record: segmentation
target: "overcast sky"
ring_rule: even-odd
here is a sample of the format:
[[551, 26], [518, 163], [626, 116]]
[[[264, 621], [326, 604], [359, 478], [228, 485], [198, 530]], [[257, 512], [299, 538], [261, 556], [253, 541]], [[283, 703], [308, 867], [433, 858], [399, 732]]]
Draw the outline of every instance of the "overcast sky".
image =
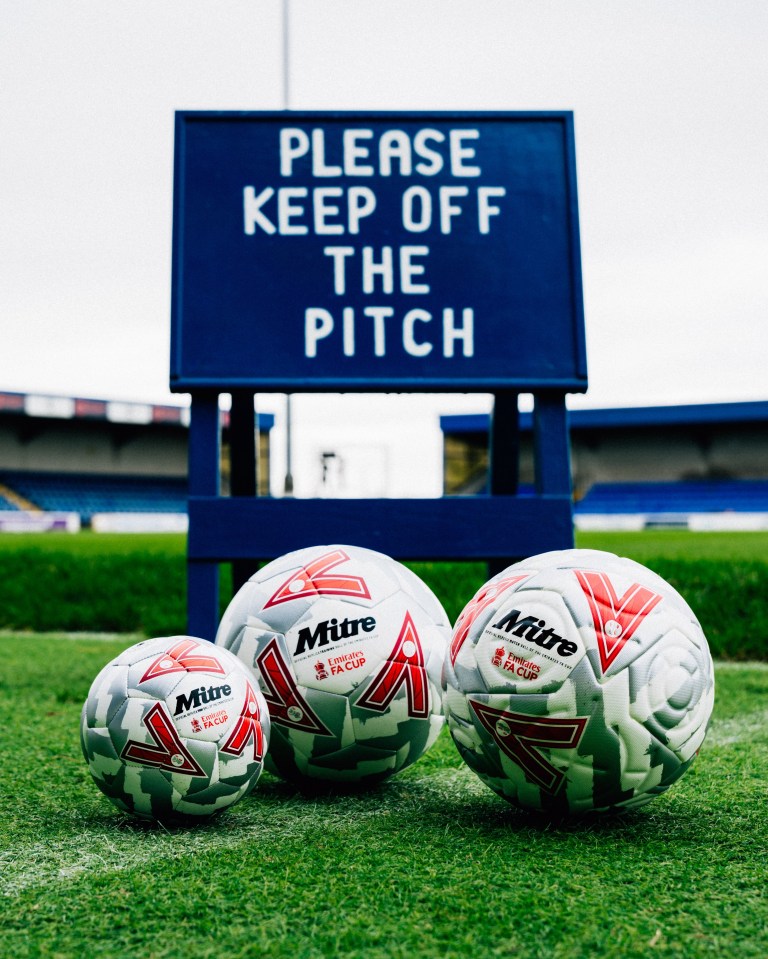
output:
[[[766, 399], [768, 390], [768, 5], [764, 0], [290, 0], [290, 107], [294, 109], [573, 109], [575, 122], [590, 392], [570, 405], [605, 406]], [[281, 0], [0, 0], [0, 313], [3, 324], [0, 389], [154, 401], [167, 401], [172, 207], [173, 115], [176, 109], [281, 109], [284, 105]]]

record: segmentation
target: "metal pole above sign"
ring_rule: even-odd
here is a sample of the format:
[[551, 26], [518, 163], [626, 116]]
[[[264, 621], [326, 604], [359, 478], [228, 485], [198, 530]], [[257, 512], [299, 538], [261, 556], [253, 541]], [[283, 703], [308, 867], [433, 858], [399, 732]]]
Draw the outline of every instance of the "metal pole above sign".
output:
[[[282, 59], [283, 73], [283, 107], [287, 112], [290, 108], [290, 0], [283, 0], [282, 32], [283, 42], [283, 55]], [[285, 454], [286, 462], [284, 482], [284, 495], [292, 496], [294, 487], [292, 468], [292, 398], [290, 394], [285, 395]]]

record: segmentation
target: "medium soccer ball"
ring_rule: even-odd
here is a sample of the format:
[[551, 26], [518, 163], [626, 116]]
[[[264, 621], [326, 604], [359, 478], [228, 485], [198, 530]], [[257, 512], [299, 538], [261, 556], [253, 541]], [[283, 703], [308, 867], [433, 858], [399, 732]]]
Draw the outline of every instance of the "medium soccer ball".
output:
[[467, 605], [457, 620], [443, 674], [444, 706], [451, 735], [464, 761], [489, 787], [516, 806], [557, 815], [638, 807], [666, 790], [690, 767], [704, 739], [714, 700], [713, 666], [705, 635], [689, 606], [670, 584], [640, 564], [599, 550], [565, 550], [538, 555], [513, 565], [488, 581]]
[[121, 810], [146, 819], [168, 820], [209, 816], [235, 803], [254, 787], [261, 773], [270, 731], [268, 710], [253, 674], [233, 655], [205, 641], [185, 636], [151, 639], [131, 646], [103, 668], [92, 684], [81, 714], [81, 746], [95, 784]]
[[299, 785], [330, 783], [370, 783], [382, 780], [414, 762], [432, 745], [442, 726], [440, 676], [450, 634], [448, 617], [432, 591], [408, 568], [382, 553], [355, 546], [327, 545], [297, 550], [266, 565], [241, 588], [224, 614], [215, 643], [233, 652], [256, 672], [271, 715], [272, 735], [266, 768]]

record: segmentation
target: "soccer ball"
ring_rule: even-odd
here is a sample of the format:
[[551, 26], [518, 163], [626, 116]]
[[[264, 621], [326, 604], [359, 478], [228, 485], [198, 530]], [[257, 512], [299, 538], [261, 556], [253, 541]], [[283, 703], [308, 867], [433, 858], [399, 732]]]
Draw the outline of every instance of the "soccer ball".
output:
[[448, 616], [431, 590], [408, 568], [386, 555], [362, 547], [329, 545], [297, 550], [266, 565], [240, 589], [223, 616], [215, 643], [234, 652], [257, 674], [271, 714], [272, 735], [266, 768], [301, 786], [318, 786], [321, 782], [367, 784], [382, 780], [414, 762], [433, 744], [443, 724], [440, 677], [450, 635]]
[[143, 818], [169, 820], [209, 816], [235, 803], [254, 787], [261, 773], [270, 731], [268, 711], [254, 676], [235, 656], [205, 641], [185, 636], [151, 639], [131, 646], [103, 668], [92, 684], [81, 714], [81, 746], [95, 784], [121, 810]]
[[488, 581], [467, 605], [457, 620], [443, 674], [444, 706], [451, 735], [464, 761], [490, 788], [515, 805], [556, 815], [638, 807], [666, 790], [689, 768], [704, 739], [714, 700], [713, 665], [705, 636], [692, 610], [670, 584], [640, 564], [599, 550], [565, 550], [538, 555], [513, 565]]

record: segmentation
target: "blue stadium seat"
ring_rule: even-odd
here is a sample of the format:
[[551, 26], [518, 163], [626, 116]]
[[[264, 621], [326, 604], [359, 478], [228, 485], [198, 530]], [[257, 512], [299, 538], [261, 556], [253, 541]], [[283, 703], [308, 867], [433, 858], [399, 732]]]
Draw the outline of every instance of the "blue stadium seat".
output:
[[[86, 525], [95, 513], [187, 513], [187, 478], [107, 475], [34, 471], [0, 471], [0, 482], [45, 511], [77, 512]], [[703, 481], [596, 483], [575, 504], [576, 515], [601, 514], [682, 514], [716, 512], [768, 512], [768, 480], [741, 480]], [[0, 509], [15, 510], [16, 506], [0, 495]], [[523, 485], [520, 495], [531, 495], [533, 489]]]
[[768, 512], [768, 480], [704, 480], [700, 481], [595, 483], [575, 505], [576, 514], [621, 514], [678, 513], [682, 514], [716, 512]]
[[185, 513], [187, 508], [187, 478], [107, 475], [21, 471], [1, 471], [0, 481], [43, 510], [80, 513], [82, 522], [89, 523], [94, 513], [136, 512]]

